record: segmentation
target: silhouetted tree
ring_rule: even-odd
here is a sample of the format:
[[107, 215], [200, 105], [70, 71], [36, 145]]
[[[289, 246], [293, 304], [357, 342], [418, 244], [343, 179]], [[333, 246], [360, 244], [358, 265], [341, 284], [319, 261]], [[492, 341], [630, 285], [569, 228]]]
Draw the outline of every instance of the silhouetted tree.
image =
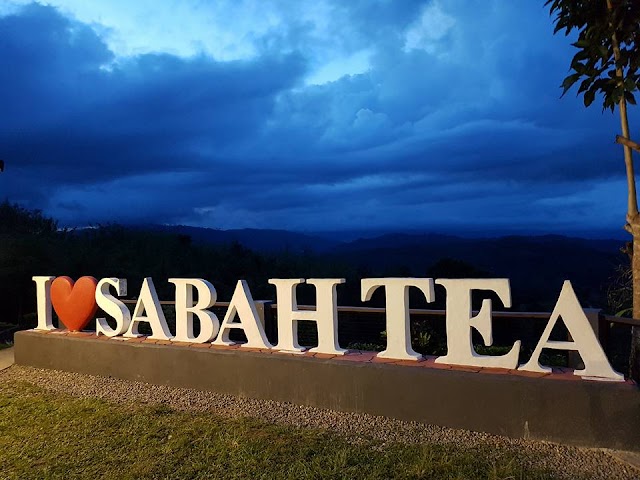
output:
[[[617, 105], [620, 115], [624, 153], [628, 191], [628, 202], [625, 228], [633, 237], [632, 263], [633, 285], [633, 318], [640, 318], [640, 216], [638, 208], [634, 170], [627, 112], [627, 104], [637, 104], [633, 93], [640, 88], [639, 76], [640, 60], [640, 2], [636, 0], [549, 0], [544, 4], [550, 7], [550, 14], [555, 14], [555, 33], [562, 31], [567, 35], [576, 30], [579, 39], [573, 44], [578, 50], [571, 62], [572, 73], [565, 78], [562, 84], [565, 93], [580, 80], [578, 94], [583, 94], [584, 104], [588, 107], [593, 103], [597, 94], [602, 94], [604, 108], [613, 111]], [[634, 327], [632, 333], [632, 342], [630, 360], [630, 376], [640, 381], [640, 328]]]
[[17, 323], [21, 321], [24, 315], [33, 311], [35, 303], [35, 294], [31, 279], [32, 275], [43, 274], [53, 268], [51, 262], [57, 236], [57, 225], [56, 221], [45, 216], [38, 210], [29, 210], [6, 201], [0, 204], [0, 320], [12, 323]]

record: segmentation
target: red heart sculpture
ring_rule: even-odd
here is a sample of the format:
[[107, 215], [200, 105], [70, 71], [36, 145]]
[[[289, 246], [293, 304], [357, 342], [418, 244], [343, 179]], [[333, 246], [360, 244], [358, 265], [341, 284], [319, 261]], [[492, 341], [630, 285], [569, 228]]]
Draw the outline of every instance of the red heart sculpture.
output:
[[80, 331], [86, 326], [96, 313], [97, 309], [97, 304], [95, 298], [95, 293], [97, 285], [97, 281], [94, 277], [88, 276], [84, 276], [80, 278], [75, 282], [70, 278], [66, 276], [62, 276], [55, 279], [52, 283], [50, 292], [52, 305], [62, 323], [71, 331]]

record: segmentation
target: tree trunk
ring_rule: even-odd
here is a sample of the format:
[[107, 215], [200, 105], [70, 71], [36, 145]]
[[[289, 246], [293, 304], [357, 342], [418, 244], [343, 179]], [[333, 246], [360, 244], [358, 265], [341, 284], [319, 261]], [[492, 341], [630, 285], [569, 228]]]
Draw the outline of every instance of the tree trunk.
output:
[[[628, 190], [628, 206], [626, 219], [627, 223], [625, 227], [633, 236], [633, 254], [631, 263], [632, 273], [633, 301], [633, 318], [640, 319], [640, 216], [638, 210], [636, 187], [632, 150], [627, 143], [624, 147], [624, 153]], [[631, 348], [629, 362], [629, 376], [640, 384], [640, 328], [632, 326], [631, 339]], [[619, 64], [620, 58], [620, 49], [615, 29], [612, 34], [612, 45], [616, 67], [616, 76], [620, 85], [624, 83], [624, 73], [622, 68]], [[619, 110], [623, 138], [630, 140], [626, 100], [623, 94], [619, 101]], [[612, 0], [606, 0], [607, 6], [610, 13], [614, 10]]]
[[[636, 223], [631, 226], [633, 234], [632, 278], [633, 286], [633, 318], [640, 319], [640, 224]], [[631, 348], [629, 360], [629, 377], [640, 383], [640, 327], [632, 327], [631, 334]]]
[[[640, 319], [640, 216], [638, 212], [636, 193], [635, 177], [632, 153], [632, 149], [628, 145], [624, 145], [624, 153], [628, 187], [628, 197], [627, 230], [632, 234], [633, 242], [631, 265], [632, 273], [633, 311], [633, 318]], [[629, 377], [640, 383], [640, 327], [632, 327], [631, 332], [631, 347], [629, 361]], [[622, 98], [619, 103], [622, 132], [624, 138], [630, 139], [628, 122], [626, 101]]]
[[[633, 244], [631, 264], [632, 272], [633, 312], [633, 318], [640, 319], [640, 216], [638, 212], [636, 192], [636, 187], [632, 151], [629, 145], [624, 145], [624, 154], [627, 177], [628, 189], [628, 200], [627, 223], [626, 228], [632, 234], [633, 240]], [[632, 327], [631, 334], [631, 347], [629, 361], [629, 376], [640, 384], [640, 328], [636, 327]], [[623, 96], [620, 101], [619, 106], [622, 132], [622, 136], [627, 139], [630, 139], [627, 111], [627, 105]]]

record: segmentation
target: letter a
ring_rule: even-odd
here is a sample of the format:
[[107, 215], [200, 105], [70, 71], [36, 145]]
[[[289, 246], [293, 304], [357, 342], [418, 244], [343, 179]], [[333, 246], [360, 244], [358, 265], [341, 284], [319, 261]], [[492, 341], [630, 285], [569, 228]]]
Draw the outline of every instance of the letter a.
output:
[[[574, 374], [583, 377], [604, 380], [624, 381], [624, 376], [612, 369], [577, 298], [570, 282], [567, 279], [564, 283], [558, 300], [540, 340], [528, 362], [517, 369], [535, 372], [549, 372], [552, 368], [539, 365], [539, 357], [543, 348], [566, 350], [576, 350], [580, 355], [585, 366], [584, 370], [575, 370]], [[559, 318], [563, 320], [570, 334], [574, 341], [549, 341], [550, 335]]]
[[[268, 341], [258, 314], [248, 285], [245, 280], [238, 280], [236, 287], [221, 326], [219, 335], [212, 343], [215, 345], [230, 345], [235, 343], [229, 338], [229, 334], [232, 329], [239, 329], [244, 332], [247, 340], [242, 346], [248, 348], [260, 348], [265, 349], [274, 347]], [[237, 314], [238, 319], [237, 323], [233, 321]]]

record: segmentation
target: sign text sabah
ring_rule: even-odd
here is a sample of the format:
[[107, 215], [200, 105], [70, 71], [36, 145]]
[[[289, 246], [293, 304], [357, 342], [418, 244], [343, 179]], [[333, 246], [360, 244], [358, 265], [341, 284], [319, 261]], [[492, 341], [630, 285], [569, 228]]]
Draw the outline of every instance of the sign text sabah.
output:
[[[215, 305], [217, 294], [213, 285], [204, 279], [168, 279], [175, 287], [176, 333], [172, 335], [167, 325], [152, 279], [147, 277], [143, 283], [133, 313], [117, 298], [127, 294], [126, 279], [104, 278], [98, 281], [92, 277], [83, 277], [75, 283], [67, 277], [36, 276], [39, 330], [52, 330], [52, 304], [61, 320], [73, 331], [83, 328], [99, 307], [113, 319], [110, 325], [105, 318], [97, 318], [96, 335], [137, 337], [140, 323], [149, 324], [153, 339], [220, 345], [234, 344], [228, 334], [234, 329], [242, 330], [248, 340], [242, 347], [273, 349], [289, 352], [301, 352], [306, 349], [298, 344], [297, 322], [307, 320], [317, 323], [318, 344], [311, 352], [340, 355], [346, 352], [338, 343], [337, 287], [345, 279], [272, 279], [268, 282], [276, 287], [278, 342], [275, 346], [269, 343], [246, 280], [239, 280], [222, 323], [209, 308]], [[472, 328], [480, 333], [486, 346], [492, 345], [491, 300], [485, 299], [478, 314], [472, 315], [471, 296], [475, 289], [495, 292], [506, 308], [511, 306], [509, 279], [368, 278], [361, 280], [362, 301], [368, 301], [376, 289], [383, 288], [386, 294], [386, 320], [387, 346], [377, 357], [402, 360], [419, 360], [421, 356], [412, 349], [410, 338], [409, 288], [421, 290], [428, 302], [434, 302], [434, 283], [446, 288], [446, 316], [447, 354], [436, 359], [437, 363], [513, 369], [536, 372], [548, 372], [551, 368], [538, 364], [542, 349], [574, 350], [580, 354], [586, 368], [574, 371], [576, 375], [598, 379], [623, 381], [623, 376], [612, 369], [575, 294], [570, 282], [566, 280], [547, 325], [529, 361], [518, 367], [520, 340], [516, 341], [508, 353], [500, 356], [479, 355], [472, 345]], [[305, 282], [315, 287], [317, 302], [315, 311], [299, 310], [296, 298], [296, 287]], [[551, 332], [561, 317], [571, 335], [572, 341], [550, 341]], [[196, 316], [200, 325], [200, 333], [195, 337], [193, 327]]]

